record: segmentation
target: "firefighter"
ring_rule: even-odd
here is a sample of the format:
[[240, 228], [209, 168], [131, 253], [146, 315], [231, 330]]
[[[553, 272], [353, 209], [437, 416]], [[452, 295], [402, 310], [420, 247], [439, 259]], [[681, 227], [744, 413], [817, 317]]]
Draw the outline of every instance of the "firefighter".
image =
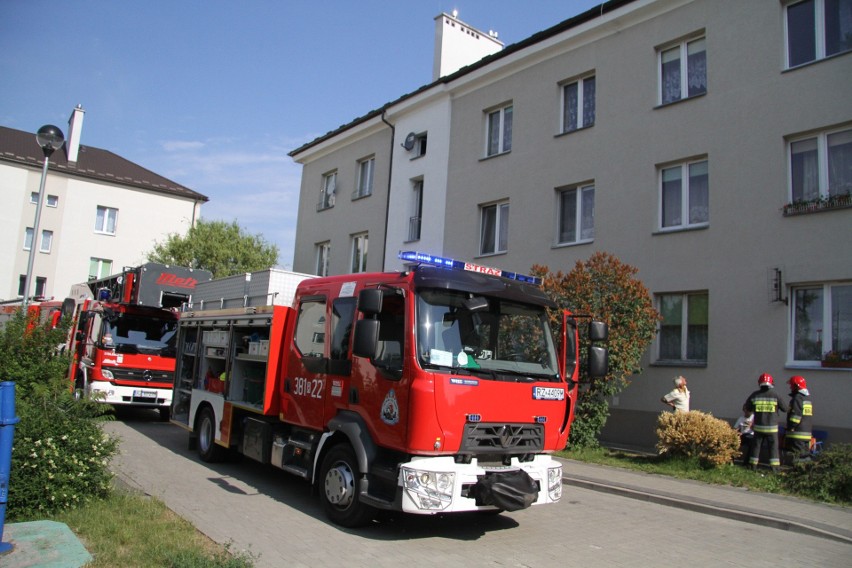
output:
[[785, 439], [785, 450], [790, 453], [794, 462], [809, 457], [810, 442], [812, 437], [812, 421], [813, 411], [809, 393], [805, 379], [801, 376], [793, 376], [787, 381], [790, 388], [790, 405], [787, 417]]
[[780, 464], [778, 441], [778, 420], [777, 416], [779, 411], [787, 412], [787, 405], [778, 395], [774, 389], [774, 378], [767, 373], [762, 373], [758, 379], [759, 389], [751, 394], [745, 402], [744, 409], [754, 413], [754, 423], [753, 428], [755, 436], [748, 460], [748, 464], [753, 470], [757, 469], [761, 450], [764, 444], [768, 444], [769, 464], [773, 471], [778, 471]]

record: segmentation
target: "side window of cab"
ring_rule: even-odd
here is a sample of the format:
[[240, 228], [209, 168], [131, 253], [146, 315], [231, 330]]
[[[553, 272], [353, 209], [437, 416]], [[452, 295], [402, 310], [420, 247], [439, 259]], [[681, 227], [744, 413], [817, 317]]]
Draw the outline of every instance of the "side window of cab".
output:
[[326, 301], [324, 297], [303, 298], [300, 303], [296, 325], [294, 342], [302, 357], [309, 358], [325, 358], [326, 328]]

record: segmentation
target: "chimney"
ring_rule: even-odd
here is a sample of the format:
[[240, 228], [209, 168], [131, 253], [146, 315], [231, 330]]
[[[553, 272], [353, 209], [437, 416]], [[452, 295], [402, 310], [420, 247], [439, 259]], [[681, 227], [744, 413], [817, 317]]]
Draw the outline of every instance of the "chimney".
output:
[[450, 74], [487, 56], [502, 50], [504, 45], [498, 38], [497, 33], [492, 31], [484, 33], [466, 24], [457, 18], [458, 12], [454, 9], [452, 15], [443, 13], [435, 18], [435, 39], [433, 69], [433, 81]]
[[68, 121], [69, 125], [68, 134], [66, 145], [67, 159], [69, 163], [76, 164], [78, 158], [83, 121], [85, 112], [80, 103], [74, 109], [71, 116]]

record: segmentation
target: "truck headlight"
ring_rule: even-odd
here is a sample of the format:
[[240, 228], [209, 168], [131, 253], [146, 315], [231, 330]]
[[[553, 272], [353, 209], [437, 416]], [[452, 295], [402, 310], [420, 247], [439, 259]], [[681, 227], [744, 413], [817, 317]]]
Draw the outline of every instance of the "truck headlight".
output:
[[562, 495], [562, 468], [561, 465], [556, 467], [548, 468], [548, 494], [550, 501], [555, 502], [560, 500]]
[[423, 471], [402, 467], [402, 475], [404, 487], [414, 503], [421, 509], [430, 510], [442, 510], [448, 507], [452, 500], [455, 473]]
[[101, 372], [103, 379], [108, 380], [114, 380], [114, 378], [113, 374], [110, 370], [106, 369], [102, 369]]

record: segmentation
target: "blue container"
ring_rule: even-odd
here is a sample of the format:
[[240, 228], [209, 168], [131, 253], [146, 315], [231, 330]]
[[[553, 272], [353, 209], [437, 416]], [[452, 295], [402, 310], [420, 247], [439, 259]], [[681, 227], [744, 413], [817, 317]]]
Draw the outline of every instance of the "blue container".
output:
[[11, 543], [2, 542], [5, 520], [6, 505], [8, 498], [8, 490], [11, 466], [12, 445], [13, 441], [15, 424], [19, 423], [19, 418], [15, 414], [15, 382], [0, 382], [0, 554], [10, 551], [12, 547]]

